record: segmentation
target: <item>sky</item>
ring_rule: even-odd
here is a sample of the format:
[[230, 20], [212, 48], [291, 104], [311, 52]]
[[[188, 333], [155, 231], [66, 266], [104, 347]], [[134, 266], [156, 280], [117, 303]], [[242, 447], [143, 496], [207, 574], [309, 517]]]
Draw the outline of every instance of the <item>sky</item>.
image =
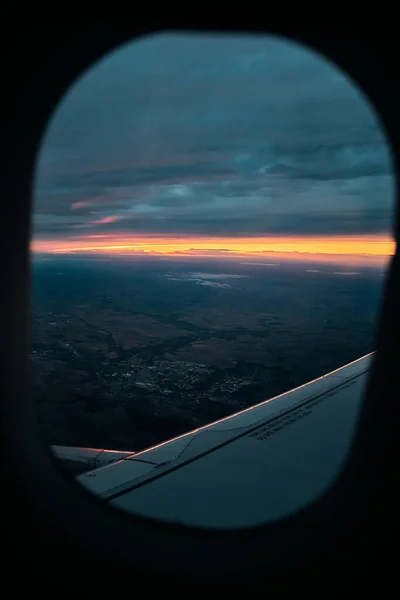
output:
[[196, 35], [165, 33], [123, 46], [89, 69], [66, 94], [49, 124], [38, 159], [34, 195], [34, 212], [31, 249], [35, 252], [165, 253], [172, 255], [269, 255], [276, 252], [358, 255], [388, 255], [395, 249], [390, 234], [394, 203], [394, 182], [390, 152], [378, 120], [365, 96], [337, 68], [316, 53], [287, 40], [261, 36]]

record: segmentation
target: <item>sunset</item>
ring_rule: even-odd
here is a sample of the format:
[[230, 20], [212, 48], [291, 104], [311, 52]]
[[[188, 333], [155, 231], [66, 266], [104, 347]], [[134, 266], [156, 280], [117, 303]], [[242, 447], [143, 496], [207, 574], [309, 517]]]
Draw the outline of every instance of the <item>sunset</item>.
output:
[[[250, 255], [269, 252], [383, 256], [392, 254], [394, 246], [390, 236], [394, 202], [394, 183], [389, 147], [368, 104], [344, 76], [312, 54], [294, 47], [285, 49], [275, 40], [252, 40], [232, 42], [232, 52], [215, 40], [205, 42], [161, 36], [157, 42], [149, 39], [112, 56], [103, 68], [98, 64], [72, 90], [49, 125], [38, 160], [34, 196], [35, 209], [32, 226], [32, 251], [51, 253], [156, 253], [172, 255], [177, 253]], [[186, 44], [190, 50], [187, 65], [176, 62]], [[108, 88], [107, 77], [112, 77], [113, 85]], [[158, 67], [162, 55], [163, 68]]]
[[239, 256], [268, 256], [273, 253], [278, 254], [282, 258], [293, 257], [299, 252], [305, 261], [308, 255], [339, 255], [351, 257], [362, 255], [370, 257], [386, 257], [394, 253], [395, 245], [393, 240], [389, 235], [306, 237], [275, 236], [265, 237], [217, 237], [219, 238], [149, 235], [98, 235], [77, 237], [70, 239], [34, 241], [32, 245], [32, 252], [56, 254], [81, 253], [128, 254], [142, 253], [157, 254], [172, 256], [176, 255], [232, 257]]

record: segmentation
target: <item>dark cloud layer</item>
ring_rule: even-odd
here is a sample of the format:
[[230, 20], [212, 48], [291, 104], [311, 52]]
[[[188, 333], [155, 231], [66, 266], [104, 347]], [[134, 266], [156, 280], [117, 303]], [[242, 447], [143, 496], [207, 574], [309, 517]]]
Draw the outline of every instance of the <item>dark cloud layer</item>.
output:
[[394, 184], [389, 153], [383, 134], [367, 101], [337, 69], [318, 56], [290, 42], [269, 38], [184, 36], [165, 34], [123, 47], [87, 72], [68, 93], [50, 124], [38, 163], [35, 196], [34, 234], [36, 238], [60, 238], [84, 233], [144, 232], [236, 235], [389, 232], [394, 198]]

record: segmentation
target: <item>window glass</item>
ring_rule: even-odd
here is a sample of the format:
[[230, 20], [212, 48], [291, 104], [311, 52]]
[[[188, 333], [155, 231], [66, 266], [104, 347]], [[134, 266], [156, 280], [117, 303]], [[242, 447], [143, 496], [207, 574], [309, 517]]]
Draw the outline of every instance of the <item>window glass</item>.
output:
[[[151, 36], [121, 47], [97, 63], [75, 82], [56, 110], [46, 132], [37, 165], [31, 249], [32, 267], [31, 364], [33, 395], [46, 444], [70, 448], [74, 473], [93, 466], [94, 453], [76, 455], [76, 447], [136, 452], [228, 416], [322, 376], [374, 351], [374, 330], [387, 264], [395, 249], [391, 231], [394, 201], [394, 181], [389, 147], [376, 114], [367, 99], [343, 72], [314, 52], [283, 38], [170, 33]], [[310, 440], [321, 438], [321, 424], [308, 428]], [[322, 431], [338, 426], [333, 418], [327, 417]], [[265, 444], [254, 446], [254, 456], [269, 451]]]

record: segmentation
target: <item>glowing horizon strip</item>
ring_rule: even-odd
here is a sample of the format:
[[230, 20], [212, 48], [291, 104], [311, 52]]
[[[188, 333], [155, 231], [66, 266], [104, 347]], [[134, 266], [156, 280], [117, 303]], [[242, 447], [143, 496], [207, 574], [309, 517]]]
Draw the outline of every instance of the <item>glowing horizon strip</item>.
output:
[[[110, 234], [100, 235], [94, 236], [78, 236], [61, 240], [32, 240], [30, 248], [32, 252], [60, 254], [60, 253], [93, 252], [116, 254], [120, 252], [143, 253], [167, 255], [181, 254], [200, 255], [204, 252], [208, 254], [228, 255], [258, 256], [275, 252], [284, 253], [296, 253], [344, 255], [389, 256], [395, 253], [395, 242], [389, 235], [341, 236], [279, 236], [257, 237], [197, 237], [144, 235]], [[93, 245], [93, 237], [96, 241]]]

